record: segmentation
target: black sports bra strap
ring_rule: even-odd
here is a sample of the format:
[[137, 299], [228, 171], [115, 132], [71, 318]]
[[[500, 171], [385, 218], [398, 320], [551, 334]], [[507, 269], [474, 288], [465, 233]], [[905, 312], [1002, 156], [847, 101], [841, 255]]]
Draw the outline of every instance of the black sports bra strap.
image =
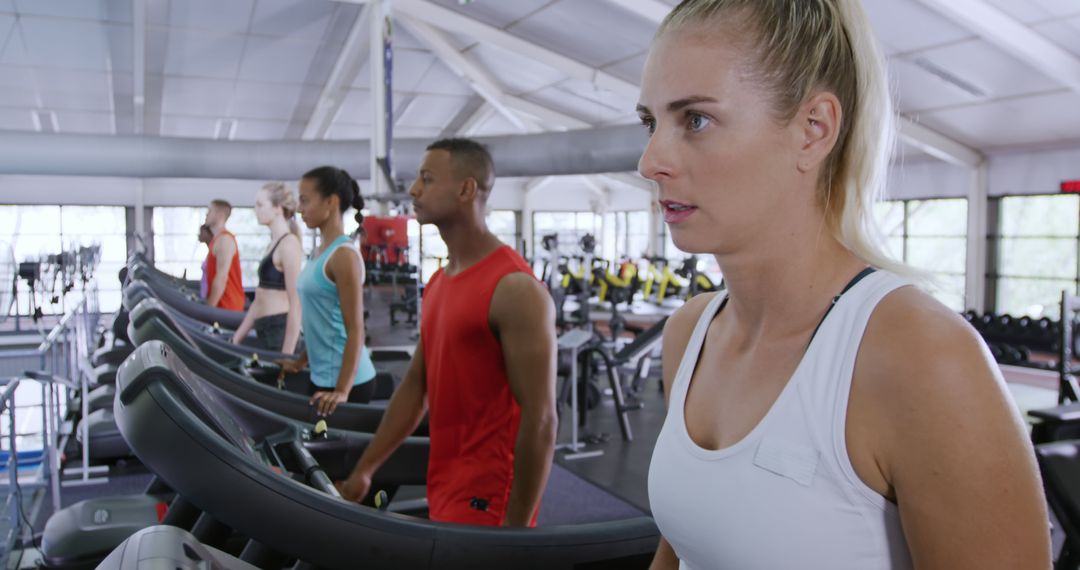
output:
[[277, 240], [274, 244], [271, 249], [266, 255], [267, 257], [271, 257], [280, 243], [287, 237], [291, 234], [290, 233], [286, 233]]
[[811, 343], [815, 336], [834, 306], [840, 299], [847, 292], [863, 279], [876, 271], [876, 269], [872, 267], [865, 267], [862, 271], [852, 278], [840, 293], [833, 298], [828, 308], [816, 327], [813, 334], [811, 336]]
[[[810, 340], [811, 343], [818, 331], [835, 304], [839, 301], [841, 297], [862, 280], [876, 271], [874, 267], [867, 267], [852, 278], [840, 293], [833, 298], [830, 305], [821, 319], [815, 328]], [[726, 306], [728, 299], [726, 296], [717, 310], [717, 314]]]

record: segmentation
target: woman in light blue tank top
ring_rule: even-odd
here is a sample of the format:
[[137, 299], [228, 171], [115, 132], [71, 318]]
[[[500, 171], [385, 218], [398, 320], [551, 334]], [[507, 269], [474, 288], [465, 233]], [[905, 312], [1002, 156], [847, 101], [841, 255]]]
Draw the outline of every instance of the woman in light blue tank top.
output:
[[301, 180], [299, 195], [299, 212], [308, 228], [319, 229], [320, 242], [299, 275], [297, 284], [302, 310], [302, 320], [306, 349], [298, 360], [283, 362], [282, 373], [296, 373], [306, 363], [310, 363], [310, 384], [311, 404], [316, 406], [319, 415], [330, 415], [343, 401], [367, 403], [373, 395], [375, 370], [368, 350], [364, 343], [363, 298], [364, 267], [353, 241], [357, 235], [344, 235], [342, 214], [351, 206], [357, 210], [356, 219], [361, 225], [356, 234], [362, 233], [362, 209], [364, 205], [357, 183], [343, 170], [325, 165], [306, 173]]

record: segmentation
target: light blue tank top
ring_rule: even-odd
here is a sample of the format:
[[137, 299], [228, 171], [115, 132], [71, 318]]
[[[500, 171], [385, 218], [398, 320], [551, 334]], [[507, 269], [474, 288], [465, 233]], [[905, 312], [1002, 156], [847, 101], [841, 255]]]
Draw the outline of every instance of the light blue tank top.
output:
[[[331, 389], [335, 387], [340, 370], [347, 338], [338, 292], [335, 284], [328, 279], [325, 270], [326, 263], [335, 250], [342, 246], [351, 247], [351, 239], [343, 234], [330, 244], [322, 254], [309, 260], [298, 276], [297, 287], [302, 309], [302, 324], [311, 372], [311, 382], [318, 386]], [[376, 372], [367, 347], [362, 345], [358, 370], [353, 385], [362, 384], [373, 379]]]

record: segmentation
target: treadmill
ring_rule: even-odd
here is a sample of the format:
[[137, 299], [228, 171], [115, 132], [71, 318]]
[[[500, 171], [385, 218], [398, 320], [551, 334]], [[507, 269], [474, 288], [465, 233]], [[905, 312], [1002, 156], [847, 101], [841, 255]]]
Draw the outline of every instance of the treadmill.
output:
[[[223, 523], [200, 504], [192, 501], [148, 465], [156, 477], [144, 494], [89, 499], [58, 511], [46, 523], [41, 544], [44, 567], [59, 570], [88, 570], [95, 567], [116, 545], [138, 530], [160, 523], [188, 529], [209, 546], [221, 548], [235, 534], [233, 528]], [[304, 450], [284, 450], [314, 458], [331, 478], [346, 479], [373, 436], [369, 433], [335, 429], [331, 438], [319, 424], [296, 421], [261, 408], [256, 404], [226, 392], [187, 369], [177, 358], [171, 364], [181, 368], [196, 383], [200, 398], [213, 399], [231, 421], [240, 422], [250, 433], [275, 435], [283, 425], [303, 426], [309, 436], [303, 443]], [[390, 457], [373, 482], [381, 492], [390, 509], [422, 508], [423, 502], [411, 501], [389, 503], [402, 485], [422, 485], [426, 483], [429, 442], [426, 437], [409, 437]], [[151, 341], [144, 350], [163, 350], [165, 345], [158, 341]], [[252, 549], [262, 553], [257, 559], [266, 562], [267, 549], [256, 546]], [[128, 438], [131, 434], [123, 434], [112, 424], [117, 438]], [[382, 410], [370, 410], [368, 416], [381, 417]], [[132, 365], [130, 359], [121, 366], [122, 372]], [[179, 455], [176, 460], [187, 461], [188, 457]], [[190, 465], [198, 472], [198, 465]]]
[[[319, 568], [416, 569], [500, 568], [566, 570], [577, 569], [648, 568], [660, 536], [651, 517], [601, 523], [521, 529], [480, 527], [433, 522], [343, 502], [330, 480], [343, 473], [341, 465], [320, 462], [320, 447], [336, 447], [347, 432], [330, 430], [319, 440], [304, 423], [265, 413], [257, 422], [236, 411], [235, 404], [200, 380], [168, 347], [156, 341], [141, 345], [118, 373], [118, 396], [115, 409], [118, 426], [139, 458], [182, 496], [240, 534], [285, 555]], [[253, 553], [240, 558], [259, 566]]]
[[209, 306], [190, 294], [176, 289], [173, 285], [165, 282], [161, 277], [155, 276], [152, 269], [141, 263], [134, 263], [131, 268], [130, 278], [145, 281], [155, 293], [171, 306], [191, 317], [209, 324], [219, 323], [222, 327], [235, 330], [239, 327], [245, 315], [245, 311], [233, 311]]

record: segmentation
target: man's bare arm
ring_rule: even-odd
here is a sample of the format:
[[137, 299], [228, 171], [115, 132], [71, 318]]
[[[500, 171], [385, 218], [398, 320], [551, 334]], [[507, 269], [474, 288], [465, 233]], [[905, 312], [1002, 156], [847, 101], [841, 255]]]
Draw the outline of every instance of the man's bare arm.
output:
[[515, 448], [514, 477], [504, 522], [505, 526], [527, 526], [533, 518], [546, 484], [552, 460], [558, 422], [555, 405], [556, 356], [555, 312], [552, 300], [544, 287], [529, 274], [517, 273], [504, 277], [496, 288], [489, 311], [489, 320], [498, 335], [502, 348], [511, 391], [521, 410], [521, 421]]

